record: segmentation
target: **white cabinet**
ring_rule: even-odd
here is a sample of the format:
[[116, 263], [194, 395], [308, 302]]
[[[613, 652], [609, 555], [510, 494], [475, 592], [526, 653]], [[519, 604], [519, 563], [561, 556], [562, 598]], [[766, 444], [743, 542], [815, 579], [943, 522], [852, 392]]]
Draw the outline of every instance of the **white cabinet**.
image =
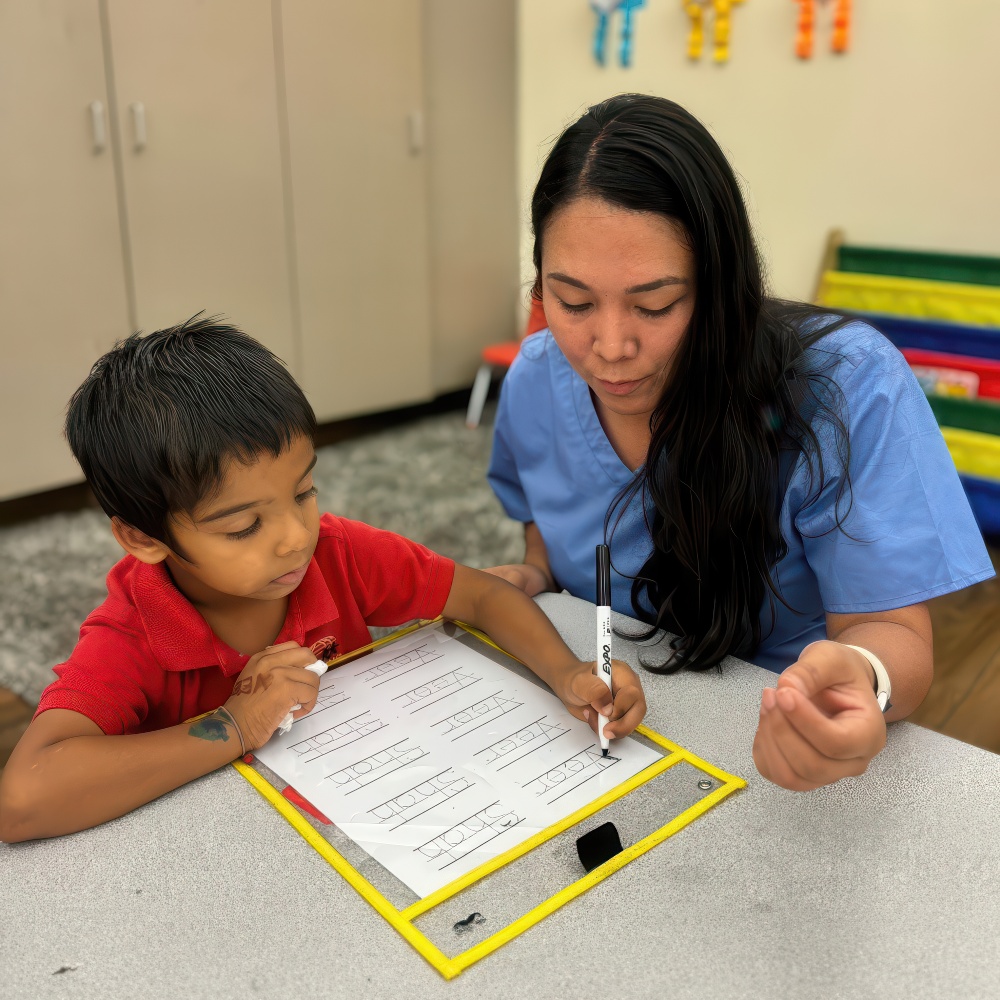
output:
[[128, 330], [127, 301], [116, 200], [98, 0], [35, 0], [0, 4], [0, 497], [15, 496], [79, 480], [79, 472], [61, 435], [66, 402], [98, 356]]
[[294, 368], [298, 359], [293, 341], [271, 0], [106, 0], [121, 146], [121, 178], [126, 208], [136, 325], [147, 332], [174, 324], [201, 310], [223, 314], [269, 347]]
[[320, 420], [396, 407], [432, 397], [426, 168], [424, 150], [421, 4], [412, 0], [392, 0], [388, 3], [305, 3], [287, 0], [281, 4], [290, 158], [290, 184], [295, 206], [294, 232], [301, 313], [303, 361], [301, 380]]
[[[303, 385], [321, 421], [403, 406], [471, 382], [482, 343], [510, 337], [510, 301], [517, 292], [517, 234], [514, 174], [514, 0], [384, 0], [378, 4], [337, 0], [0, 0], [0, 500], [81, 480], [60, 432], [66, 404], [98, 356], [136, 328], [149, 332], [199, 313], [222, 314], [276, 351]], [[438, 117], [428, 123], [426, 88]]]

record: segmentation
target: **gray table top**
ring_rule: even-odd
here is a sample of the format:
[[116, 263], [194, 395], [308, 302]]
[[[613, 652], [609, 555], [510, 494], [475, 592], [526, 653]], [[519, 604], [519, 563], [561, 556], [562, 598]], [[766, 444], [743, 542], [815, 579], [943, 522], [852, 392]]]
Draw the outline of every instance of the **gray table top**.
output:
[[[721, 672], [645, 677], [650, 725], [700, 756], [748, 780], [748, 787], [448, 983], [354, 892], [232, 768], [225, 768], [101, 828], [56, 840], [0, 847], [0, 996], [7, 998], [210, 998], [470, 997], [509, 1000], [513, 996], [668, 998], [1000, 997], [1000, 757], [905, 723], [891, 725], [888, 746], [864, 775], [806, 795], [784, 791], [757, 776], [750, 753], [761, 691], [775, 675], [729, 660]], [[565, 595], [544, 595], [538, 601], [579, 655], [593, 656], [593, 606]], [[621, 642], [615, 653], [636, 665], [635, 648]]]

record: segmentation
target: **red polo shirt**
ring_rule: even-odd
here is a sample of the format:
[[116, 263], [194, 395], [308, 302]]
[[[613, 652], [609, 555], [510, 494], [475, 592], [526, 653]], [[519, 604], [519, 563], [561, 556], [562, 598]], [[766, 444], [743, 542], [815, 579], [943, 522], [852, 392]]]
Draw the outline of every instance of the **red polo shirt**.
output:
[[[178, 724], [193, 716], [219, 707], [231, 694], [233, 682], [249, 660], [218, 638], [197, 610], [174, 585], [163, 563], [151, 567], [128, 555], [113, 567], [107, 578], [108, 599], [83, 622], [78, 643], [68, 660], [53, 669], [59, 678], [44, 691], [36, 714], [52, 708], [71, 709], [89, 717], [108, 735], [154, 730]], [[454, 563], [403, 537], [327, 513], [321, 518], [318, 545], [303, 581], [289, 597], [287, 616], [275, 644], [292, 640], [326, 659], [370, 643], [368, 625], [391, 626], [442, 614], [454, 577]]]

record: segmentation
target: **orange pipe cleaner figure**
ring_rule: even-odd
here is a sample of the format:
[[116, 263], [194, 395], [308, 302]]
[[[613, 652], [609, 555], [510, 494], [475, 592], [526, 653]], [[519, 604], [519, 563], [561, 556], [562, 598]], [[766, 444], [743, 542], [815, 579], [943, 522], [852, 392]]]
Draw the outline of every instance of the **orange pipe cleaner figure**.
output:
[[849, 43], [851, 0], [837, 0], [834, 14], [832, 44], [831, 42], [832, 51], [836, 53], [844, 53], [848, 51]]
[[799, 6], [799, 13], [795, 43], [796, 55], [801, 59], [810, 59], [813, 49], [815, 14], [815, 0], [795, 0]]
[[[813, 52], [816, 0], [793, 0], [799, 5], [799, 13], [795, 43], [796, 55], [802, 59], [810, 59]], [[840, 54], [845, 53], [849, 46], [851, 0], [836, 0], [833, 16], [833, 30], [831, 42], [831, 51]]]

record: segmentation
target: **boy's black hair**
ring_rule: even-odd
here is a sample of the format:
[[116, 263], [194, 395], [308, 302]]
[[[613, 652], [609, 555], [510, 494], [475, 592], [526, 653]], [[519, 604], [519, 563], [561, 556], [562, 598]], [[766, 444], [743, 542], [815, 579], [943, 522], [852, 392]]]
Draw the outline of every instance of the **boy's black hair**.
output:
[[314, 412], [295, 380], [274, 353], [232, 325], [199, 314], [181, 325], [146, 335], [132, 334], [99, 359], [69, 403], [65, 428], [69, 444], [103, 510], [162, 542], [171, 543], [168, 520], [172, 513], [192, 514], [197, 505], [218, 490], [229, 462], [251, 463], [263, 453], [278, 457], [298, 434], [313, 438], [317, 427]]

